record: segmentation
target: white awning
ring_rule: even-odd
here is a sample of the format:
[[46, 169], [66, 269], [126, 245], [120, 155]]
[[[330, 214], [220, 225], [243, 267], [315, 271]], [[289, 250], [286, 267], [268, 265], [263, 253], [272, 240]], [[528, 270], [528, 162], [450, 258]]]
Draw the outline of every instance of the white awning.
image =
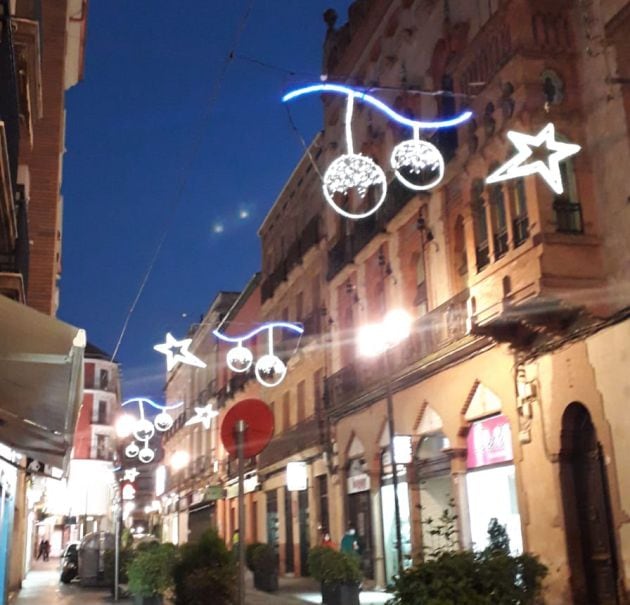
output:
[[86, 342], [85, 331], [72, 326], [0, 295], [0, 441], [20, 452], [41, 462], [65, 469], [70, 452], [78, 411], [82, 401], [83, 383], [83, 353]]

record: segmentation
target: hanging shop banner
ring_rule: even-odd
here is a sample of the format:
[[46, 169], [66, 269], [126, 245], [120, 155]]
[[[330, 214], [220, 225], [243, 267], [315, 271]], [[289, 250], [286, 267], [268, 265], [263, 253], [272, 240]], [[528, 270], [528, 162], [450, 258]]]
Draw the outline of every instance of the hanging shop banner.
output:
[[[253, 473], [245, 475], [243, 484], [244, 490], [244, 494], [252, 492], [256, 490], [259, 484], [257, 473]], [[232, 484], [227, 486], [226, 491], [226, 498], [234, 498], [238, 497], [238, 483], [237, 481]]]
[[204, 500], [208, 501], [212, 501], [221, 500], [224, 495], [224, 488], [220, 485], [214, 485], [207, 487], [205, 491]]
[[467, 440], [467, 467], [471, 469], [513, 461], [513, 454], [511, 432], [508, 418], [504, 415], [497, 415], [473, 423], [470, 429]]
[[363, 473], [348, 477], [347, 482], [347, 493], [352, 494], [369, 490], [371, 486], [370, 475]]

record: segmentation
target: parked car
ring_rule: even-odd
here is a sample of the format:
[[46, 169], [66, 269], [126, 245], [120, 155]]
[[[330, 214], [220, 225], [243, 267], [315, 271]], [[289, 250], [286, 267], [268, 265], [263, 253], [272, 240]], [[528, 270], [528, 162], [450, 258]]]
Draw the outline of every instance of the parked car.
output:
[[60, 580], [65, 584], [69, 583], [78, 576], [79, 564], [78, 550], [80, 542], [69, 542], [66, 546], [62, 554], [60, 563], [61, 569], [61, 573]]

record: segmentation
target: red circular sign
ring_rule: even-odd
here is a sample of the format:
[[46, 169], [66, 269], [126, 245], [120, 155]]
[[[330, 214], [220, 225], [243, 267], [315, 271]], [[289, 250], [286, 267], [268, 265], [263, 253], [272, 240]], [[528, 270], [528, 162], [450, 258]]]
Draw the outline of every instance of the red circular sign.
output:
[[270, 407], [260, 399], [247, 399], [239, 402], [229, 409], [224, 418], [221, 427], [221, 438], [224, 446], [231, 456], [237, 457], [237, 438], [236, 431], [237, 423], [241, 420], [245, 422], [244, 443], [244, 458], [250, 458], [260, 453], [267, 445], [271, 439], [274, 429], [274, 418]]

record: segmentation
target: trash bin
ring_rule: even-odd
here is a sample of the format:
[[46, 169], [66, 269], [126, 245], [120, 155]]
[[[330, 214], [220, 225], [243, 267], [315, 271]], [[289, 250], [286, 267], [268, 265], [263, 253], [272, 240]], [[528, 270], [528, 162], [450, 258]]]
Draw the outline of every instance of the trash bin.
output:
[[115, 538], [113, 534], [106, 532], [94, 532], [86, 535], [81, 542], [79, 548], [79, 572], [80, 582], [82, 586], [106, 586], [107, 582], [105, 576], [105, 552], [108, 550], [113, 550], [115, 546]]

